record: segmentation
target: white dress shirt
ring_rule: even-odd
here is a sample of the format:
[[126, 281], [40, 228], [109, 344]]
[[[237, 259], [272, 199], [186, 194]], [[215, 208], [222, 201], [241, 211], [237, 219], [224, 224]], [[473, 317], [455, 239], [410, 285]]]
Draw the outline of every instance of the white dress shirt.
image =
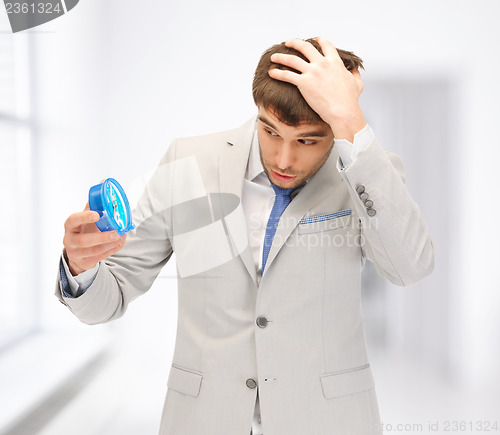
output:
[[[262, 253], [267, 223], [274, 203], [275, 194], [268, 178], [264, 171], [260, 158], [258, 136], [255, 130], [253, 138], [242, 191], [242, 206], [246, 221], [249, 244], [257, 271], [257, 279], [260, 283], [262, 265]], [[334, 141], [342, 163], [336, 167], [340, 170], [346, 169], [361, 152], [367, 149], [374, 137], [371, 129], [368, 125], [355, 135], [353, 144], [344, 139]], [[63, 257], [63, 264], [69, 284], [68, 293], [74, 297], [83, 292], [91, 285], [97, 273], [99, 265], [75, 277], [72, 276]], [[251, 435], [263, 435], [263, 426], [261, 420], [258, 389], [251, 429]]]

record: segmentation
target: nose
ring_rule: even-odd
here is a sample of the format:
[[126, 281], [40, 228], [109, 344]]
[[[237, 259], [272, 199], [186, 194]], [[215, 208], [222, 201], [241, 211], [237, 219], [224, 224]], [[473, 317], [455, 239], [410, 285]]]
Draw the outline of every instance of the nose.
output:
[[285, 142], [278, 149], [276, 157], [276, 165], [280, 170], [284, 171], [293, 166], [294, 161], [295, 157], [294, 156], [293, 145]]

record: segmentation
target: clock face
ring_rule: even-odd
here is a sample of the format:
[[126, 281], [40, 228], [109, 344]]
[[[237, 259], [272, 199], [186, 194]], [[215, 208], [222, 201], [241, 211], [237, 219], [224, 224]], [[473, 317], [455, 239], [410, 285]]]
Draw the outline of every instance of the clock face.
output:
[[135, 228], [132, 222], [131, 212], [128, 200], [123, 189], [115, 179], [109, 178], [102, 183], [91, 188], [89, 192], [89, 203], [90, 209], [96, 211], [100, 214], [101, 218], [96, 224], [100, 231], [108, 231], [115, 230], [121, 235]]
[[112, 217], [119, 229], [123, 230], [127, 227], [127, 223], [129, 220], [130, 213], [129, 212], [128, 202], [126, 203], [123, 197], [117, 187], [114, 183], [110, 181], [107, 184], [105, 188], [105, 194], [107, 198], [108, 208], [109, 206], [108, 216]]

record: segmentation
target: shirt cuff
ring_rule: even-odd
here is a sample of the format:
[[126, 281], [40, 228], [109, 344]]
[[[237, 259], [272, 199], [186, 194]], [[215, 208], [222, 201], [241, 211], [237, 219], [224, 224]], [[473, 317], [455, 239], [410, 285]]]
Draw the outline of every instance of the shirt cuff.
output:
[[70, 273], [69, 267], [63, 255], [61, 258], [61, 271], [60, 269], [61, 276], [62, 288], [64, 297], [73, 298], [81, 296], [92, 284], [99, 270], [99, 263], [93, 268], [83, 272], [75, 277]]
[[341, 170], [345, 169], [350, 164], [357, 158], [359, 154], [368, 148], [375, 138], [373, 132], [368, 124], [364, 128], [355, 134], [353, 143], [352, 143], [345, 139], [334, 140], [334, 145], [337, 149], [340, 159], [339, 165]]

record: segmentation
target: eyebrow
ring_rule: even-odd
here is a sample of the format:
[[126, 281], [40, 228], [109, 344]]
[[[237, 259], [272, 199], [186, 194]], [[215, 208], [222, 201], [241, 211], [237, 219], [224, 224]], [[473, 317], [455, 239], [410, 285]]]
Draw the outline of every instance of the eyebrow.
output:
[[[313, 130], [311, 131], [307, 131], [299, 134], [299, 137], [325, 137], [329, 135], [323, 130]], [[262, 122], [275, 130], [277, 130], [277, 129], [271, 122], [261, 115], [260, 116], [259, 114], [258, 119]]]

